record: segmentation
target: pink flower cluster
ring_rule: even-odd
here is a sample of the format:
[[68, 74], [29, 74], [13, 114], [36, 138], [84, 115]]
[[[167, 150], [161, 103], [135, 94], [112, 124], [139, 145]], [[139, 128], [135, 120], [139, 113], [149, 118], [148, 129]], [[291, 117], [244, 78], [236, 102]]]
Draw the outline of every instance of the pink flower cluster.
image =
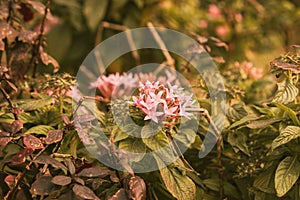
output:
[[252, 79], [256, 80], [260, 78], [262, 78], [263, 74], [263, 69], [253, 67], [253, 64], [250, 62], [244, 61], [240, 64], [241, 63], [237, 62], [234, 63], [235, 67], [239, 68], [245, 72], [249, 78], [253, 78]]
[[181, 116], [189, 118], [192, 114], [186, 111], [186, 108], [191, 106], [195, 102], [192, 98], [192, 95], [188, 95], [184, 94], [183, 89], [175, 85], [168, 84], [167, 87], [159, 83], [159, 81], [155, 82], [146, 81], [146, 83], [144, 84], [140, 82], [139, 90], [139, 94], [136, 98], [134, 95], [132, 104], [136, 106], [146, 115], [144, 120], [151, 120], [158, 123], [159, 119], [170, 122], [176, 122], [173, 120], [179, 119], [180, 115]]
[[118, 73], [114, 74], [111, 74], [107, 76], [103, 75], [98, 78], [96, 82], [91, 83], [90, 87], [93, 88], [98, 88], [101, 94], [104, 98], [109, 99], [114, 95], [118, 97], [120, 97], [127, 94], [131, 91], [131, 89], [136, 87], [138, 82], [138, 76], [134, 75], [131, 73], [124, 73], [121, 75]]
[[152, 73], [140, 73], [136, 74], [130, 73], [123, 73], [121, 76], [119, 73], [113, 74], [107, 75], [109, 76], [104, 75], [100, 76], [97, 80], [98, 81], [93, 82], [90, 84], [90, 88], [97, 88], [100, 92], [102, 97], [103, 97], [107, 100], [111, 100], [112, 96], [117, 97], [121, 97], [126, 95], [130, 95], [133, 90], [139, 86], [139, 82], [144, 83], [146, 83], [146, 81], [155, 82], [153, 81], [158, 81], [166, 86], [168, 82], [172, 83], [176, 83], [178, 85], [180, 84], [176, 77], [177, 76], [166, 70], [164, 73], [164, 76], [157, 76]]

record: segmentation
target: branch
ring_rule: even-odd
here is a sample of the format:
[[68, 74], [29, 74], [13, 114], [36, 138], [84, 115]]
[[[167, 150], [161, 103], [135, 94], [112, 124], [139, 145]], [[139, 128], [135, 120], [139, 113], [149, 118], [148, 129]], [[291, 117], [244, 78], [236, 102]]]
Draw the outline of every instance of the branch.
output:
[[116, 24], [107, 22], [102, 22], [98, 29], [97, 35], [96, 38], [96, 44], [100, 43], [101, 42], [104, 28], [106, 28], [119, 31], [124, 31], [126, 35], [131, 51], [131, 53], [133, 57], [134, 58], [137, 65], [140, 65], [140, 57], [137, 50], [133, 40], [131, 32], [129, 28], [123, 25]]
[[147, 25], [149, 28], [155, 40], [159, 46], [162, 51], [163, 55], [165, 56], [167, 63], [171, 68], [175, 69], [174, 62], [174, 60], [170, 54], [167, 50], [165, 43], [163, 41], [155, 29], [155, 28], [151, 22], [148, 22]]
[[[8, 103], [11, 110], [12, 109], [14, 108], [13, 104], [9, 95], [4, 89], [2, 86], [1, 81], [0, 84], [0, 90], [2, 94]], [[15, 121], [16, 120], [18, 120], [18, 118], [17, 114], [13, 113]]]
[[20, 184], [24, 178], [26, 174], [30, 169], [31, 165], [33, 164], [35, 159], [41, 155], [46, 149], [49, 145], [46, 145], [43, 149], [36, 154], [33, 158], [26, 166], [24, 171], [19, 173], [18, 174], [16, 178], [15, 179], [15, 184], [9, 191], [4, 198], [4, 200], [13, 200], [14, 195]]
[[38, 59], [40, 55], [40, 48], [42, 45], [44, 34], [44, 28], [48, 12], [49, 12], [49, 8], [51, 3], [51, 0], [48, 0], [45, 8], [45, 12], [41, 23], [40, 32], [38, 37], [34, 45], [33, 49], [33, 53], [29, 64], [29, 68], [33, 67], [33, 72], [32, 77], [34, 78], [36, 77], [36, 73], [38, 61]]
[[219, 130], [212, 119], [210, 115], [206, 109], [198, 108], [200, 109], [194, 108], [196, 109], [192, 108], [191, 109], [187, 109], [187, 111], [194, 112], [198, 112], [206, 118], [206, 119], [210, 124], [213, 130], [217, 135], [218, 136], [217, 143], [217, 161], [219, 177], [219, 194], [220, 200], [223, 200], [224, 198], [224, 178], [223, 173], [224, 169], [222, 165], [221, 157], [222, 151], [222, 141], [223, 141], [221, 132]]

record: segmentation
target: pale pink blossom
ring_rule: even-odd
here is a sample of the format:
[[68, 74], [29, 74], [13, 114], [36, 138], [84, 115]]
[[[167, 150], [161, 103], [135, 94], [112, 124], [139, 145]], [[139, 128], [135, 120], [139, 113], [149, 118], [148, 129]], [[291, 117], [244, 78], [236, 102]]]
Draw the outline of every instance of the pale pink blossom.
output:
[[224, 37], [228, 35], [229, 31], [230, 31], [228, 26], [224, 25], [219, 25], [221, 26], [217, 26], [215, 32], [216, 30], [216, 34], [220, 37]]
[[[241, 67], [241, 71], [242, 69], [248, 76], [248, 77], [253, 79], [256, 80], [262, 77], [263, 75], [263, 69], [257, 68], [255, 68], [251, 62], [243, 61], [240, 67]], [[237, 63], [234, 64], [237, 65]], [[238, 64], [239, 66], [239, 63]]]
[[217, 19], [222, 17], [222, 15], [221, 10], [217, 7], [218, 6], [214, 4], [210, 4], [208, 8], [208, 13], [209, 17], [211, 17], [213, 19]]
[[118, 73], [114, 74], [111, 74], [107, 76], [103, 75], [98, 78], [97, 81], [93, 82], [90, 84], [90, 88], [98, 88], [98, 89], [103, 97], [107, 99], [111, 99], [112, 95], [119, 97], [126, 95], [128, 95], [131, 91], [131, 89], [135, 88], [137, 85], [139, 80], [137, 75], [133, 75], [132, 73], [124, 73], [121, 75]]
[[139, 93], [137, 97], [135, 95], [132, 99], [132, 104], [138, 107], [145, 115], [144, 120], [151, 120], [157, 123], [160, 121], [167, 121], [173, 123], [175, 119], [180, 119], [180, 117], [190, 117], [192, 114], [186, 111], [186, 108], [190, 106], [196, 102], [192, 100], [192, 95], [186, 95], [183, 91], [183, 89], [175, 85], [168, 84], [168, 86], [165, 86], [157, 81], [158, 82], [154, 82], [146, 81], [146, 84], [140, 83], [139, 89]]
[[90, 84], [90, 88], [97, 88], [103, 98], [107, 100], [111, 100], [112, 96], [117, 98], [131, 94], [135, 88], [140, 87], [145, 87], [145, 92], [154, 92], [159, 84], [166, 85], [168, 82], [179, 85], [181, 84], [177, 78], [176, 74], [172, 73], [167, 70], [166, 69], [162, 75], [157, 76], [152, 73], [135, 73], [137, 74], [129, 73], [124, 73], [120, 75], [119, 73], [106, 75], [102, 75], [95, 81]]

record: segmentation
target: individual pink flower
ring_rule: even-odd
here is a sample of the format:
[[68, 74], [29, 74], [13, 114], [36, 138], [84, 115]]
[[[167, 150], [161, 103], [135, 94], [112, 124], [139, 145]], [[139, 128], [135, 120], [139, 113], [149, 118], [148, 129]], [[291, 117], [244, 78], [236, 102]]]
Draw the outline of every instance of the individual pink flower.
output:
[[208, 22], [205, 20], [200, 20], [199, 23], [199, 27], [202, 29], [206, 29], [208, 26]]
[[229, 34], [229, 30], [228, 26], [224, 25], [219, 25], [221, 26], [217, 26], [215, 32], [216, 30], [216, 34], [220, 37], [224, 37], [227, 36], [228, 32]]
[[208, 13], [209, 17], [211, 17], [213, 19], [217, 19], [222, 17], [222, 14], [220, 9], [214, 4], [210, 4], [208, 8]]

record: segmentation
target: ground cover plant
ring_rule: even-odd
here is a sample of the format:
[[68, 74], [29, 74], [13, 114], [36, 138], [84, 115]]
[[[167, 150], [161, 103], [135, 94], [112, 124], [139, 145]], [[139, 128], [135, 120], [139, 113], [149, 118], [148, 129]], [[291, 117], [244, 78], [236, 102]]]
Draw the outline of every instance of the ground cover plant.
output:
[[[66, 1], [0, 0], [0, 194], [0, 198], [6, 200], [21, 199], [77, 199], [142, 200], [247, 199], [300, 199], [300, 147], [300, 106], [299, 102], [300, 46], [295, 35], [299, 27], [299, 3], [292, 1], [245, 1], [249, 7], [242, 7], [239, 0], [204, 3], [192, 0], [177, 3], [184, 6], [180, 8], [172, 1], [106, 1]], [[86, 87], [96, 91], [94, 96], [83, 95], [77, 86], [75, 72], [79, 61], [87, 49], [117, 32], [143, 25], [153, 31], [153, 26], [162, 26], [182, 31], [194, 38], [210, 57], [203, 58], [203, 52], [192, 46], [185, 51], [190, 60], [185, 60], [174, 54], [162, 50], [146, 51], [132, 51], [111, 64], [107, 71]], [[211, 90], [220, 82], [209, 81], [214, 75], [209, 70], [199, 76], [191, 62], [201, 58], [216, 63], [222, 77], [217, 79], [225, 84], [220, 90], [227, 96], [221, 102], [213, 101]], [[278, 48], [278, 35], [286, 46], [284, 50], [274, 52], [259, 66], [248, 60], [246, 56], [259, 56], [266, 41]], [[160, 63], [156, 70], [130, 72], [132, 66], [150, 62]], [[200, 159], [199, 152], [205, 151], [204, 141], [207, 136], [216, 143], [208, 154]], [[91, 116], [87, 102], [95, 102], [96, 108]], [[160, 45], [165, 45], [156, 31], [151, 32]], [[103, 158], [113, 161], [117, 168], [101, 162]], [[159, 11], [157, 17], [150, 13], [153, 8]], [[108, 139], [105, 143], [99, 132], [103, 132]], [[125, 9], [131, 9], [133, 14], [127, 16]], [[275, 11], [280, 12], [283, 17], [277, 19]], [[221, 109], [225, 118], [217, 118]], [[125, 42], [135, 44], [128, 36]], [[283, 28], [283, 34], [273, 34]], [[153, 157], [147, 156], [154, 151]], [[260, 17], [254, 21], [256, 14]], [[216, 112], [215, 107], [221, 108]], [[256, 37], [250, 36], [257, 33]]]

